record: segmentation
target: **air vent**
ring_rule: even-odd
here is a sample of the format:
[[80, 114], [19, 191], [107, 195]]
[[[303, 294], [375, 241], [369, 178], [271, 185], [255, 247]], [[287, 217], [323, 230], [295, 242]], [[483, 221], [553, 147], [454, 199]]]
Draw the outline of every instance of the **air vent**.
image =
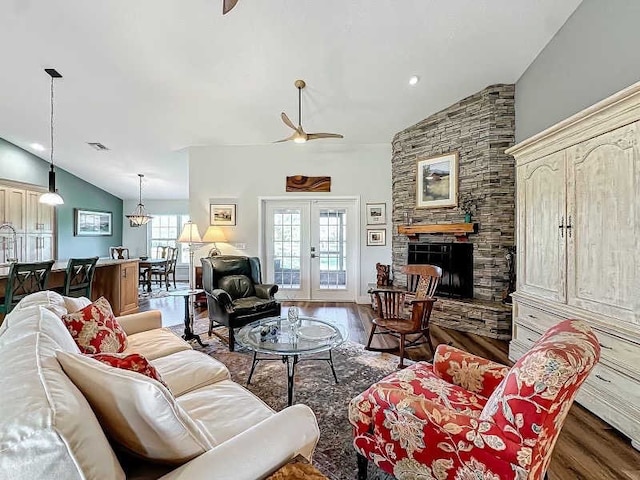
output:
[[89, 146], [90, 146], [96, 150], [99, 151], [106, 151], [110, 149], [103, 144], [98, 142], [87, 142]]

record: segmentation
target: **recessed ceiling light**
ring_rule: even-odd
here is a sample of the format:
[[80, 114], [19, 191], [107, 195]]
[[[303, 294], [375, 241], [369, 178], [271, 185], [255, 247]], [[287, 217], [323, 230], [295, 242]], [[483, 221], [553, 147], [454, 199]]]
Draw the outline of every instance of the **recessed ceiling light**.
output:
[[414, 75], [410, 77], [409, 81], [409, 85], [414, 86], [419, 82], [419, 77], [415, 75]]
[[36, 151], [41, 152], [45, 150], [45, 147], [42, 145], [38, 143], [34, 143], [30, 144], [31, 149], [35, 150]]

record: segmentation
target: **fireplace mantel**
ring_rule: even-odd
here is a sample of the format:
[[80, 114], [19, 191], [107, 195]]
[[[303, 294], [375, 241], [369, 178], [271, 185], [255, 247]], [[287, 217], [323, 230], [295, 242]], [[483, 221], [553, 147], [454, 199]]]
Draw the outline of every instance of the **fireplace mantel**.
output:
[[404, 225], [398, 226], [398, 233], [406, 235], [411, 238], [417, 238], [419, 234], [436, 234], [440, 233], [445, 234], [452, 234], [458, 237], [465, 237], [470, 233], [478, 233], [478, 223], [454, 223], [452, 224], [426, 224]]

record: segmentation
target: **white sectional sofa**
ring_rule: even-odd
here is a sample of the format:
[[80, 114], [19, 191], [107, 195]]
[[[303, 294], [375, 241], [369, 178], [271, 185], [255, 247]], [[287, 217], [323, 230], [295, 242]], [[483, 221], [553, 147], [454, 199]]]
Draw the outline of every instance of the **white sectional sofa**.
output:
[[161, 326], [160, 312], [152, 311], [117, 318], [129, 337], [127, 351], [143, 354], [159, 372], [179, 405], [215, 443], [210, 449], [181, 465], [167, 466], [116, 454], [88, 401], [65, 373], [56, 357], [56, 351], [79, 353], [78, 348], [60, 318], [65, 313], [78, 310], [90, 302], [86, 299], [67, 299], [53, 292], [41, 292], [27, 297], [4, 319], [0, 332], [0, 479], [91, 479], [102, 480], [132, 478], [141, 479], [160, 477], [164, 480], [201, 479], [217, 479], [252, 480], [264, 478], [297, 455], [310, 459], [320, 433], [313, 412], [305, 405], [296, 405], [276, 413], [257, 397], [231, 380], [226, 366], [206, 355], [192, 350], [189, 344]]

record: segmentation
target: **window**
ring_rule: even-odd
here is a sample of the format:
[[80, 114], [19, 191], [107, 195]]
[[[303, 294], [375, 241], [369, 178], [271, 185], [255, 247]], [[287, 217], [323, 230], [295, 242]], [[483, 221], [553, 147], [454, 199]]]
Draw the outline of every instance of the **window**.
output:
[[189, 221], [189, 215], [154, 215], [150, 222], [150, 254], [152, 258], [156, 258], [160, 256], [158, 247], [163, 246], [167, 246], [178, 247], [179, 251], [178, 258], [178, 263], [189, 264], [189, 256], [188, 245], [182, 243], [178, 243], [177, 239], [181, 232], [184, 224]]

